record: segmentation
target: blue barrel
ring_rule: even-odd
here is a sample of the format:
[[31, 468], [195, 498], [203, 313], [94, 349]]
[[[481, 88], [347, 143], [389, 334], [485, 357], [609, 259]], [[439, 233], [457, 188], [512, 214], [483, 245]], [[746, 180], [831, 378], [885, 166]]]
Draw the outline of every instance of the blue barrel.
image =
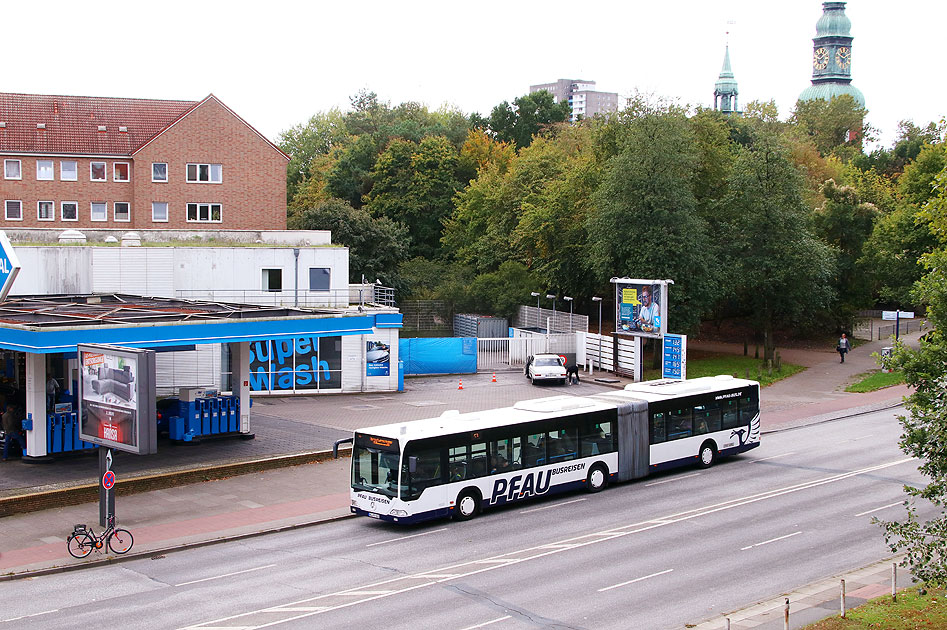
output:
[[185, 419], [180, 416], [171, 416], [168, 420], [168, 426], [169, 438], [172, 440], [179, 441], [183, 440], [186, 432], [185, 424], [186, 425]]
[[201, 424], [201, 435], [211, 435], [211, 414], [210, 401], [207, 399], [200, 399], [198, 402], [200, 412]]

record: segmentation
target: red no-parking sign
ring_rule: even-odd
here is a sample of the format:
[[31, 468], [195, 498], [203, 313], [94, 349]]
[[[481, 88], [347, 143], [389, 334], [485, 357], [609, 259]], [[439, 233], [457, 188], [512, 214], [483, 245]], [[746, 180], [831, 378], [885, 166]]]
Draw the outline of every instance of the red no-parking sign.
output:
[[106, 490], [110, 490], [114, 486], [115, 482], [115, 476], [113, 471], [109, 470], [103, 475], [102, 480], [102, 485]]

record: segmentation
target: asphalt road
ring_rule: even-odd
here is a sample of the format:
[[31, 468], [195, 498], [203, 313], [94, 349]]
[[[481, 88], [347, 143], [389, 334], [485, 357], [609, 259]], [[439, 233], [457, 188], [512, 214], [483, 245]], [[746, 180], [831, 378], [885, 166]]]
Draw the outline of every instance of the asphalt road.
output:
[[0, 628], [148, 627], [153, 628], [344, 628], [510, 630], [525, 628], [681, 628], [819, 579], [859, 567], [884, 557], [888, 553], [872, 517], [893, 518], [901, 514], [902, 485], [922, 482], [915, 463], [898, 450], [895, 410], [766, 435], [760, 448], [706, 470], [687, 469], [612, 487], [600, 494], [566, 494], [489, 511], [465, 524], [441, 521], [406, 529], [367, 519], [352, 519], [315, 527], [87, 570], [7, 583], [0, 608]]

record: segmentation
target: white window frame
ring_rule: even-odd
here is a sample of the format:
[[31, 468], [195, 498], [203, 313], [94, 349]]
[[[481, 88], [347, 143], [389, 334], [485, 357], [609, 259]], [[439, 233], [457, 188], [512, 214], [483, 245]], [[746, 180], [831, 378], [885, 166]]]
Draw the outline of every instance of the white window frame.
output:
[[[160, 222], [165, 223], [169, 222], [169, 202], [164, 202], [152, 201], [152, 222]], [[156, 218], [155, 210], [158, 205], [164, 205], [164, 218], [162, 219]]]
[[[186, 221], [190, 223], [222, 223], [222, 204], [218, 203], [210, 203], [190, 202], [186, 204]], [[190, 219], [190, 206], [197, 206], [197, 219]], [[214, 206], [218, 207], [219, 217], [217, 220], [212, 219]], [[207, 212], [207, 219], [201, 219], [201, 208], [206, 206]]]
[[[70, 222], [78, 221], [79, 214], [78, 201], [62, 201], [60, 207], [60, 215], [61, 221]], [[64, 207], [68, 204], [74, 205], [75, 210], [73, 218], [66, 218], [64, 211]]]
[[[107, 202], [90, 202], [90, 220], [94, 222], [108, 222], [108, 206]], [[104, 211], [102, 214], [102, 218], [96, 218], [95, 209], [96, 205], [100, 205], [104, 207]]]
[[[17, 159], [4, 159], [4, 179], [9, 180], [22, 180], [22, 164], [21, 160]], [[19, 174], [18, 176], [8, 176], [7, 164], [16, 163]]]
[[[37, 221], [54, 221], [56, 217], [56, 210], [54, 201], [37, 201]], [[42, 218], [40, 210], [42, 204], [48, 204], [50, 212], [48, 218]]]
[[[108, 166], [107, 162], [93, 161], [90, 164], [90, 181], [95, 182], [108, 182]], [[93, 177], [93, 169], [96, 164], [101, 164], [104, 171], [104, 175], [102, 179], [97, 179]]]
[[[131, 175], [131, 167], [129, 162], [113, 162], [113, 182], [129, 182]], [[119, 179], [117, 171], [117, 167], [120, 165], [125, 165], [127, 168], [127, 179]]]
[[[55, 164], [54, 160], [46, 160], [36, 159], [36, 181], [55, 181]], [[40, 164], [48, 164], [49, 168], [49, 177], [41, 177], [40, 172]]]
[[[168, 183], [169, 179], [168, 163], [164, 162], [156, 162], [152, 164], [152, 177], [151, 181], [154, 183]], [[155, 176], [155, 167], [158, 165], [163, 165], [165, 171], [164, 175], [165, 175], [164, 179], [157, 179]]]
[[[78, 181], [78, 162], [74, 160], [60, 160], [60, 181]], [[67, 164], [72, 164], [74, 167], [71, 173], [72, 177], [67, 177], [64, 167]]]
[[[4, 205], [4, 214], [5, 220], [10, 221], [22, 221], [23, 217], [22, 200], [5, 200]], [[14, 203], [19, 204], [19, 217], [9, 217], [9, 203]]]
[[[113, 202], [113, 220], [116, 222], [131, 222], [131, 206], [130, 202]], [[119, 218], [118, 210], [118, 206], [124, 204], [127, 208], [127, 218]]]
[[[222, 184], [222, 164], [202, 163], [187, 163], [186, 168], [186, 179], [187, 183], [216, 184]], [[201, 167], [207, 167], [207, 180], [200, 179], [200, 173]], [[195, 172], [195, 179], [191, 179], [189, 171], [191, 166], [196, 167]], [[218, 179], [214, 181], [213, 176], [215, 171], [214, 167], [217, 167], [217, 171]]]

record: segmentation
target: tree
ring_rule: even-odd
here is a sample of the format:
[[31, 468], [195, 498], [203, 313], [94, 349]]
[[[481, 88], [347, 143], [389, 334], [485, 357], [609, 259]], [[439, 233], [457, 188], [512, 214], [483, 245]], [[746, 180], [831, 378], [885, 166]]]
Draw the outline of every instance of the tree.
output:
[[873, 131], [864, 121], [867, 111], [848, 94], [833, 97], [828, 101], [821, 99], [798, 101], [789, 121], [797, 130], [810, 138], [823, 156], [834, 154], [846, 162], [861, 152], [863, 141], [873, 139]]
[[363, 274], [368, 278], [383, 278], [388, 285], [398, 284], [394, 271], [406, 255], [409, 238], [406, 228], [386, 218], [372, 218], [365, 209], [356, 209], [340, 199], [327, 199], [301, 212], [299, 216], [299, 229], [310, 230], [331, 230], [333, 241], [349, 247], [349, 281], [358, 282]]
[[[940, 585], [947, 584], [947, 168], [936, 177], [937, 193], [923, 210], [939, 240], [940, 249], [922, 258], [928, 274], [915, 286], [915, 302], [927, 305], [927, 316], [933, 328], [922, 340], [917, 351], [898, 343], [889, 367], [903, 371], [906, 383], [915, 389], [905, 402], [909, 415], [898, 418], [904, 430], [899, 444], [903, 451], [921, 461], [919, 469], [931, 481], [922, 487], [904, 486], [907, 495], [905, 519], [900, 521], [882, 521], [885, 540], [892, 552], [906, 554], [905, 562], [918, 580]], [[917, 502], [931, 502], [941, 514], [923, 522], [917, 511]]]
[[506, 101], [494, 107], [488, 119], [489, 128], [497, 139], [502, 142], [511, 142], [520, 150], [529, 146], [534, 135], [554, 124], [567, 121], [572, 111], [568, 102], [555, 103], [555, 98], [548, 92], [543, 90], [515, 98], [512, 106]]
[[773, 359], [775, 349], [774, 332], [777, 325], [810, 322], [813, 314], [828, 308], [834, 295], [832, 284], [835, 274], [834, 252], [809, 231], [807, 212], [801, 197], [802, 181], [779, 137], [763, 128], [755, 132], [751, 148], [742, 148], [731, 173], [728, 195], [720, 206], [727, 229], [719, 237], [726, 245], [723, 262], [732, 281], [736, 300], [747, 310], [764, 343], [764, 358]]
[[[695, 329], [703, 314], [709, 311], [719, 291], [719, 273], [705, 222], [698, 214], [693, 189], [697, 163], [693, 130], [684, 116], [676, 111], [644, 111], [635, 118], [614, 122], [625, 127], [620, 139], [608, 141], [614, 146], [622, 146], [621, 151], [607, 162], [603, 178], [593, 197], [594, 212], [587, 219], [590, 264], [599, 277], [627, 276], [639, 278], [673, 279], [675, 283], [670, 293], [669, 325], [680, 332]], [[617, 138], [614, 133], [605, 137]]]
[[836, 313], [839, 326], [843, 328], [858, 308], [865, 307], [867, 278], [856, 271], [856, 261], [861, 257], [864, 244], [871, 234], [878, 210], [871, 204], [862, 202], [853, 187], [847, 186], [838, 186], [832, 178], [823, 184], [820, 190], [825, 202], [814, 212], [813, 221], [815, 232], [827, 243], [835, 247], [838, 253], [837, 264], [837, 273], [834, 286], [841, 309]]
[[923, 206], [935, 193], [934, 186], [936, 177], [947, 165], [947, 142], [933, 145], [926, 145], [921, 148], [916, 159], [905, 167], [902, 175], [898, 180], [898, 189], [904, 199], [918, 207]]
[[319, 156], [327, 156], [334, 148], [343, 144], [348, 137], [344, 127], [344, 117], [340, 110], [334, 108], [326, 112], [322, 112], [312, 116], [307, 123], [294, 126], [280, 134], [278, 146], [291, 157], [287, 170], [287, 202], [291, 202], [302, 183], [310, 176], [310, 169], [313, 162]]
[[924, 255], [932, 252], [936, 247], [936, 241], [930, 229], [929, 223], [914, 206], [907, 204], [901, 206], [882, 216], [876, 221], [870, 236], [864, 244], [858, 264], [859, 273], [868, 281], [868, 289], [875, 298], [893, 307], [900, 308], [908, 304], [913, 286], [925, 273], [920, 261]]

